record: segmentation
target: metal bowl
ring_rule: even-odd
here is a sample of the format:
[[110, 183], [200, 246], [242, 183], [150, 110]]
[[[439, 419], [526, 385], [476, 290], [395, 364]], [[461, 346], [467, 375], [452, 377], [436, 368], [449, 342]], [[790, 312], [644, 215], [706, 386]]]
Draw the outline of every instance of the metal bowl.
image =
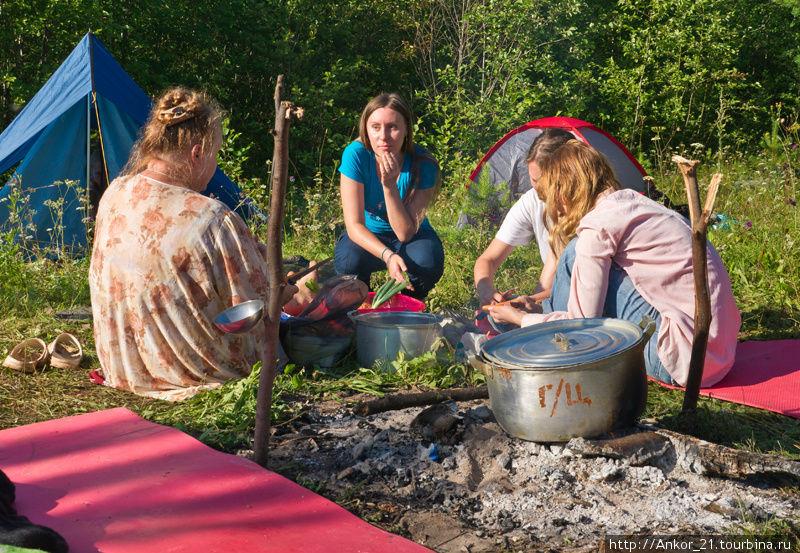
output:
[[244, 333], [249, 331], [257, 325], [263, 318], [265, 311], [265, 303], [261, 300], [251, 300], [236, 305], [225, 310], [216, 316], [213, 322], [219, 329], [227, 333]]

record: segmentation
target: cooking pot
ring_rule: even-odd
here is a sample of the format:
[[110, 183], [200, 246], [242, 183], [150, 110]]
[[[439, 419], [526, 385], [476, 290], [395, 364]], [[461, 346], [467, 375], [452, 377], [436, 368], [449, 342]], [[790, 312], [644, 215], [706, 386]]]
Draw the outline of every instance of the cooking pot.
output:
[[639, 325], [622, 319], [578, 319], [553, 321], [509, 331], [484, 343], [479, 354], [470, 360], [472, 365], [486, 376], [492, 410], [498, 422], [509, 435], [532, 441], [553, 442], [565, 441], [575, 437], [590, 437], [632, 425], [645, 409], [647, 396], [646, 372], [643, 351], [655, 328], [655, 321], [645, 316]]
[[435, 343], [443, 335], [438, 316], [429, 313], [407, 312], [373, 312], [360, 314], [356, 311], [352, 311], [348, 314], [356, 325], [357, 359], [362, 367], [372, 367], [378, 360], [384, 370], [390, 370], [390, 362], [395, 360], [400, 350], [409, 358], [413, 358], [431, 350]]

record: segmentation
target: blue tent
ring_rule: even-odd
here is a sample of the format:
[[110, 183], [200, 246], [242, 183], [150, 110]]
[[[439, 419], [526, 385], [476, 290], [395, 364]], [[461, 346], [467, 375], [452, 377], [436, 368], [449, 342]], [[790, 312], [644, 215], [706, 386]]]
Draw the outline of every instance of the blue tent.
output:
[[[19, 164], [9, 180], [0, 191], [0, 230], [9, 227], [22, 228], [27, 241], [43, 249], [52, 248], [80, 253], [87, 247], [84, 202], [78, 192], [86, 191], [89, 180], [90, 136], [94, 129], [98, 134], [109, 183], [117, 176], [125, 164], [140, 127], [145, 123], [152, 101], [127, 74], [95, 35], [88, 32], [67, 58], [0, 136], [0, 175]], [[204, 193], [219, 199], [246, 217], [261, 213], [247, 201], [238, 187], [218, 169]], [[27, 208], [18, 206], [15, 211], [23, 217], [10, 221], [9, 203], [20, 197], [27, 199]], [[77, 182], [77, 186], [64, 184], [66, 181]]]

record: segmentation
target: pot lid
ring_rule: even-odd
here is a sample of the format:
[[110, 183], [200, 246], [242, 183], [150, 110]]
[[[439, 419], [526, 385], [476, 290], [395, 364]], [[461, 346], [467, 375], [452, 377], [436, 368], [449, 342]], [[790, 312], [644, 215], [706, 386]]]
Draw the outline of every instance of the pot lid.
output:
[[597, 318], [552, 321], [509, 331], [489, 340], [483, 344], [481, 351], [486, 362], [509, 368], [521, 369], [551, 369], [580, 364], [590, 363], [616, 355], [633, 347], [641, 340], [643, 332], [639, 325], [621, 319]]

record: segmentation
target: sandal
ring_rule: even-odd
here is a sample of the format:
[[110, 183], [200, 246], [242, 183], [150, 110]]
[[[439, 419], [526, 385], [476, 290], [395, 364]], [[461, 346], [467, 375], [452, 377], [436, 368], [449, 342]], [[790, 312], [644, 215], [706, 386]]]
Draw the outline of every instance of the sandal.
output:
[[38, 338], [29, 338], [15, 345], [4, 361], [2, 366], [28, 373], [34, 372], [37, 369], [44, 367], [50, 356], [46, 343], [42, 340]]
[[61, 333], [55, 339], [47, 348], [50, 356], [50, 363], [53, 367], [67, 369], [73, 369], [79, 366], [83, 356], [81, 344], [75, 336], [69, 333]]

